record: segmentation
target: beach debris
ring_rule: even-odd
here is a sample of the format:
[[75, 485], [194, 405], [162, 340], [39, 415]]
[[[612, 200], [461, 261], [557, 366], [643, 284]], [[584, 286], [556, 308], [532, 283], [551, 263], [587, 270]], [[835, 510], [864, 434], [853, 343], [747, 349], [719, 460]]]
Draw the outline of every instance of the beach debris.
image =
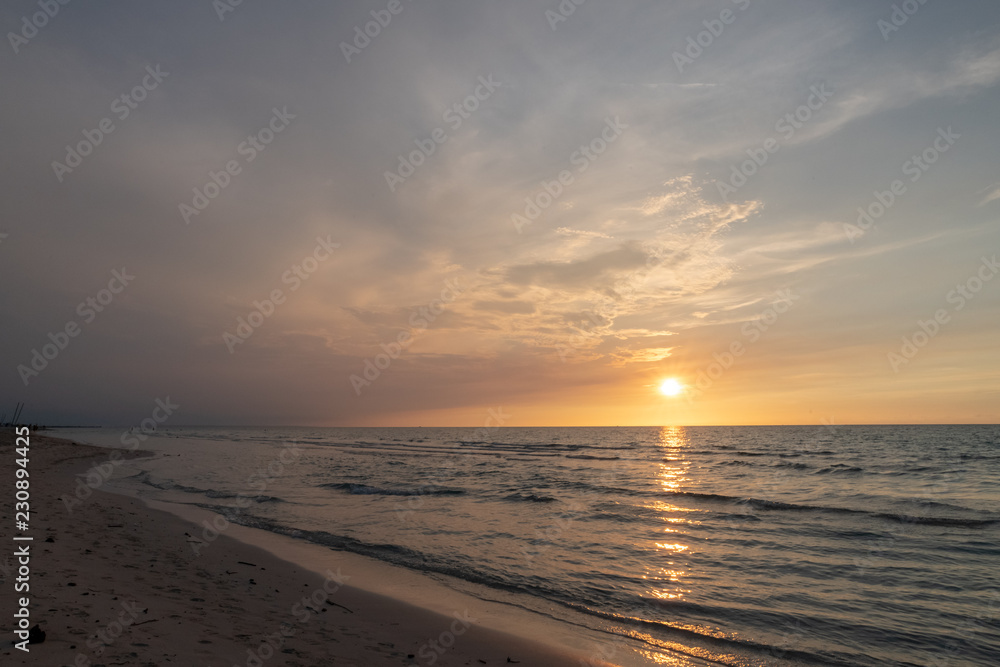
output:
[[44, 541], [47, 543], [54, 543], [54, 541], [55, 541], [53, 537], [49, 536]]
[[39, 623], [30, 628], [28, 638], [28, 643], [33, 644], [44, 643], [47, 634], [41, 629]]
[[518, 664], [520, 663], [520, 661], [514, 660], [509, 657], [507, 657], [507, 663]]
[[238, 564], [242, 564], [254, 567], [258, 567], [255, 564], [243, 561], [237, 561]]
[[334, 606], [344, 609], [350, 613], [354, 614], [353, 610], [351, 610], [345, 606], [328, 600], [326, 602], [327, 605]]

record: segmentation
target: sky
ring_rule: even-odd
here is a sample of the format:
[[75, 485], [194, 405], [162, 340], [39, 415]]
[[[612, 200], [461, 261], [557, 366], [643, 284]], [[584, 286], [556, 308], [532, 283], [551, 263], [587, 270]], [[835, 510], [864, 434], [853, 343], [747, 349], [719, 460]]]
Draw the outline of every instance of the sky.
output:
[[[1000, 422], [1000, 282], [996, 260], [1000, 245], [1000, 5], [990, 0], [874, 0], [452, 1], [82, 3], [12, 1], [1, 8], [4, 148], [0, 181], [0, 413], [24, 401], [23, 420], [52, 424], [133, 425], [169, 400], [171, 425], [466, 426], [927, 423]], [[683, 390], [668, 397], [658, 387], [672, 377]]]

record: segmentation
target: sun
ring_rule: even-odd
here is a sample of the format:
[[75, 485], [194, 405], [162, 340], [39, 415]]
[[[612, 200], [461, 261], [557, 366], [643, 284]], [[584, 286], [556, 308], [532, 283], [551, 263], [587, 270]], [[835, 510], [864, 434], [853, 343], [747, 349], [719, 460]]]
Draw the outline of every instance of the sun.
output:
[[676, 396], [683, 392], [684, 386], [675, 378], [669, 378], [664, 380], [663, 380], [659, 386], [660, 393], [666, 396]]

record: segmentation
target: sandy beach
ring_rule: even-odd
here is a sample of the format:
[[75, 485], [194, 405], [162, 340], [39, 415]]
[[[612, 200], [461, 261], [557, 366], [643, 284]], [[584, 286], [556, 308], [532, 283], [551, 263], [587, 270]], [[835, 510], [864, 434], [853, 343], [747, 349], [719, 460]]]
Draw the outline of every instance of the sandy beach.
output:
[[[76, 493], [82, 475], [111, 456], [108, 450], [32, 434], [29, 467], [31, 475], [31, 542], [13, 542], [14, 498], [0, 504], [5, 539], [0, 564], [5, 632], [0, 648], [3, 664], [60, 666], [121, 665], [295, 666], [334, 665], [500, 665], [547, 666], [603, 664], [592, 655], [575, 655], [483, 627], [467, 609], [448, 616], [367, 591], [346, 572], [327, 570], [324, 575], [287, 562], [269, 552], [233, 538], [228, 529], [212, 540], [210, 548], [196, 549], [203, 527], [150, 507], [136, 499], [100, 491]], [[45, 642], [26, 645], [29, 653], [16, 648], [13, 622], [22, 595], [30, 596], [30, 626], [38, 624], [45, 633]], [[13, 551], [29, 544], [30, 591], [15, 594], [18, 564]], [[1, 436], [6, 455], [0, 459], [0, 477], [13, 480], [13, 432]]]

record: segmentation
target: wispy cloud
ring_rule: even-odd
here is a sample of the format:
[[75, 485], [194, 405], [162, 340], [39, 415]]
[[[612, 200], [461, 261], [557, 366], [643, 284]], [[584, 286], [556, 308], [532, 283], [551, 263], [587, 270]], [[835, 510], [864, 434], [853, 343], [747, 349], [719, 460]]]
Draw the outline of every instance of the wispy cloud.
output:
[[983, 206], [1000, 198], [1000, 182], [980, 192], [979, 194], [985, 194], [978, 206]]
[[[929, 3], [886, 45], [867, 3], [778, 0], [750, 8], [682, 74], [670, 57], [711, 15], [700, 0], [592, 4], [553, 34], [537, 7], [526, 4], [446, 0], [401, 15], [349, 65], [337, 46], [365, 16], [347, 3], [303, 3], [295, 10], [262, 4], [219, 25], [204, 3], [179, 3], [166, 14], [139, 2], [97, 7], [84, 23], [57, 21], [6, 65], [0, 120], [8, 130], [0, 187], [7, 210], [0, 247], [0, 277], [18, 289], [0, 291], [4, 366], [14, 370], [99, 289], [109, 269], [126, 265], [137, 281], [29, 390], [41, 418], [73, 410], [74, 422], [127, 420], [166, 384], [187, 395], [193, 420], [342, 423], [530, 396], [543, 406], [551, 382], [569, 402], [589, 400], [578, 385], [614, 392], [656, 367], [699, 368], [785, 287], [800, 289], [804, 301], [754, 348], [752, 387], [794, 380], [817, 404], [861, 396], [886, 341], [939, 306], [939, 296], [970, 270], [966, 260], [999, 243], [993, 214], [1000, 182], [968, 196], [997, 176], [996, 96], [1000, 77], [1000, 6]], [[856, 244], [846, 242], [842, 226], [898, 176], [901, 162], [925, 147], [934, 127], [952, 122], [964, 138]], [[986, 338], [997, 307], [984, 296], [920, 355], [944, 354], [977, 387], [989, 369]], [[60, 184], [50, 164], [92, 133], [113, 99], [134, 89], [137, 73], [158, 62], [171, 74]], [[834, 95], [725, 203], [714, 183], [775, 133], [775, 122], [807, 101], [812, 86], [826, 84]], [[346, 379], [408, 329], [419, 335], [360, 401]], [[278, 288], [287, 298], [232, 358], [220, 335], [262, 307]], [[177, 206], [222, 173], [231, 158], [243, 165], [191, 226], [183, 225]], [[245, 163], [237, 147], [285, 105], [297, 119]], [[573, 177], [520, 235], [510, 218], [565, 173]], [[313, 272], [301, 268], [317, 236], [330, 234], [341, 248]], [[24, 387], [16, 372], [0, 376], [0, 400], [21, 401]], [[842, 346], [869, 355], [837, 357], [837, 390], [817, 383]], [[610, 145], [600, 138], [608, 117], [619, 117], [628, 128]], [[465, 289], [455, 301], [439, 301], [446, 281], [459, 278]], [[401, 160], [414, 170], [391, 192], [384, 173], [403, 170]], [[475, 96], [481, 76], [503, 83], [485, 100]], [[91, 25], [115, 26], [96, 51]], [[302, 284], [293, 293], [283, 275], [298, 265]], [[7, 25], [19, 25], [23, 11], [3, 8]], [[908, 388], [934, 396], [934, 383]]]
[[577, 230], [566, 227], [560, 227], [556, 229], [556, 233], [561, 236], [570, 236], [590, 238], [594, 238], [611, 239], [611, 236], [602, 232], [596, 231]]

